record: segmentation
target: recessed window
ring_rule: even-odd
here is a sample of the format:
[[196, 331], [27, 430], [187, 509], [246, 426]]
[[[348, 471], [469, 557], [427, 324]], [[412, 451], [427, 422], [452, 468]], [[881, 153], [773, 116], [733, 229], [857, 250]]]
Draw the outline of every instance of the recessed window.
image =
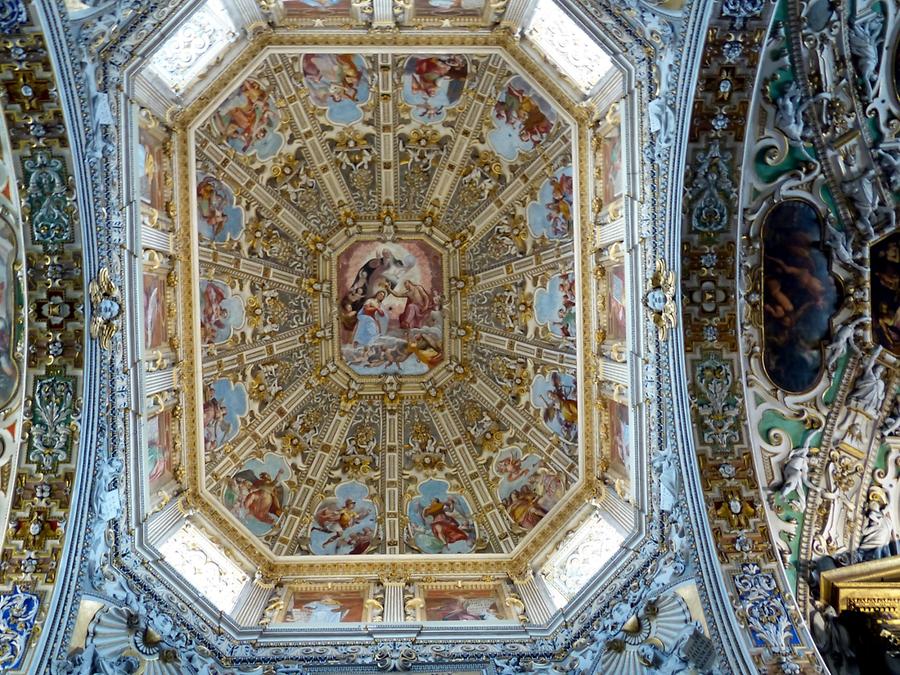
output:
[[160, 551], [166, 562], [170, 565], [215, 606], [225, 612], [230, 612], [234, 607], [239, 594], [250, 577], [233, 563], [219, 547], [214, 544], [191, 525], [187, 524], [159, 547]]
[[609, 56], [599, 44], [587, 33], [561, 8], [552, 0], [539, 0], [525, 34], [554, 65], [565, 75], [572, 79], [584, 93], [590, 92], [612, 66]]
[[213, 61], [237, 36], [236, 28], [221, 0], [209, 0], [190, 17], [162, 46], [149, 60], [149, 68], [168, 86], [176, 93], [180, 92], [209, 66]]
[[558, 607], [564, 606], [601, 568], [616, 552], [623, 540], [622, 535], [596, 510], [558, 549], [542, 568], [541, 572]]

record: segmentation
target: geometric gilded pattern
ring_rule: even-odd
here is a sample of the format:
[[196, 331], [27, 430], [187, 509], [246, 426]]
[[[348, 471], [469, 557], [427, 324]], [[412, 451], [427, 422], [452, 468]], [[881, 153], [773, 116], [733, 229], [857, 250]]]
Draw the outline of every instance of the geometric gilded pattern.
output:
[[196, 378], [189, 408], [187, 482], [210, 523], [252, 558], [258, 550], [292, 564], [330, 556], [508, 554], [564, 507], [565, 497], [581, 480], [577, 346], [582, 297], [575, 263], [579, 224], [578, 130], [570, 102], [560, 105], [495, 47], [400, 51], [280, 48], [269, 50], [212, 86], [209, 102], [185, 125], [189, 144], [180, 148], [187, 179], [180, 193], [181, 222], [189, 226], [195, 277], [181, 279], [192, 310], [184, 320]]

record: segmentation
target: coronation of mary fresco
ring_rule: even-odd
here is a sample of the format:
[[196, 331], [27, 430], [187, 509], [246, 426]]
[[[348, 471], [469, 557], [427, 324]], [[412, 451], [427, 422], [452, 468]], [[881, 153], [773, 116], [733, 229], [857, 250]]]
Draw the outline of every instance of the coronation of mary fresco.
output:
[[338, 263], [338, 295], [340, 299], [341, 353], [346, 363], [359, 375], [380, 375], [392, 372], [405, 375], [424, 374], [438, 364], [443, 358], [443, 322], [442, 305], [444, 290], [441, 256], [421, 241], [400, 241], [396, 243], [357, 242], [343, 252]]
[[823, 673], [846, 675], [899, 672], [900, 464], [900, 11], [895, 0], [685, 0], [654, 2], [427, 0], [211, 0], [155, 6], [1, 0], [0, 10], [0, 490], [0, 673], [212, 675], [431, 673], [465, 675]]

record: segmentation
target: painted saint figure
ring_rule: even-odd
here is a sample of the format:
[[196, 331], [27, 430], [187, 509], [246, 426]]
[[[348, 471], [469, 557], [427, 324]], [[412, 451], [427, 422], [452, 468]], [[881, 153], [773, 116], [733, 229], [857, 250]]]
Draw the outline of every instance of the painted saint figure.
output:
[[430, 519], [430, 525], [433, 535], [447, 546], [458, 541], [465, 541], [469, 535], [460, 527], [460, 522], [452, 515], [455, 511], [455, 501], [450, 497], [442, 503], [436, 496], [432, 501], [422, 512], [426, 522]]
[[359, 105], [369, 100], [369, 86], [367, 69], [364, 57], [358, 54], [329, 54], [304, 54], [301, 64], [304, 82], [308, 89], [311, 101], [316, 105], [327, 110], [326, 115], [332, 123], [347, 125], [357, 122], [362, 119], [363, 113]]
[[273, 106], [268, 93], [259, 81], [247, 78], [240, 86], [220, 107], [213, 118], [214, 125], [233, 149], [244, 155], [256, 152], [262, 160], [271, 157], [281, 146], [284, 139], [276, 132], [280, 119], [277, 109]]
[[468, 63], [464, 55], [442, 55], [441, 56], [409, 57], [405, 65], [403, 80], [403, 93], [404, 101], [411, 106], [411, 116], [418, 121], [427, 124], [439, 122], [445, 118], [447, 109], [456, 105], [460, 99], [468, 73]]
[[339, 484], [335, 489], [335, 496], [322, 500], [316, 508], [310, 528], [310, 552], [320, 555], [340, 554], [345, 555], [358, 555], [366, 553], [372, 546], [377, 533], [376, 506], [368, 497], [368, 488], [361, 483], [355, 481]]

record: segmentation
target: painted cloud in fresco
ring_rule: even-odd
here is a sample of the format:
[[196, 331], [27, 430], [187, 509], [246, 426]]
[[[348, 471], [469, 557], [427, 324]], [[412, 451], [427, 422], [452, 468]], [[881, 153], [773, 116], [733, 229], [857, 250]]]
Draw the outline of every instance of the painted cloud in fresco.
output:
[[220, 447], [235, 437], [239, 430], [240, 418], [247, 414], [248, 408], [247, 392], [243, 384], [239, 383], [235, 385], [229, 379], [220, 379], [206, 386], [204, 394], [203, 414], [204, 430], [204, 449], [208, 452]]
[[542, 325], [546, 325], [551, 333], [555, 336], [574, 340], [576, 336], [576, 293], [574, 273], [566, 273], [552, 276], [545, 287], [536, 289], [534, 297], [534, 309], [536, 321]]
[[243, 467], [227, 480], [223, 492], [223, 503], [234, 516], [253, 533], [257, 535], [266, 534], [278, 524], [283, 514], [287, 493], [284, 482], [291, 474], [290, 468], [282, 456], [267, 452], [263, 460], [251, 459], [246, 462]]
[[239, 329], [244, 323], [245, 313], [243, 300], [239, 296], [233, 295], [231, 290], [224, 282], [202, 280], [200, 284], [200, 317], [201, 339], [204, 344], [219, 344], [230, 339], [235, 329]]
[[542, 418], [547, 427], [567, 442], [576, 443], [578, 436], [578, 413], [577, 386], [575, 378], [570, 374], [553, 371], [549, 377], [542, 375], [535, 376], [531, 388], [531, 403], [541, 411]]
[[197, 230], [200, 238], [218, 243], [226, 242], [230, 239], [237, 239], [243, 230], [244, 222], [244, 215], [242, 209], [235, 205], [235, 197], [231, 189], [220, 180], [203, 174], [198, 174], [196, 195], [197, 201]]
[[540, 189], [537, 200], [530, 203], [527, 213], [528, 225], [532, 235], [536, 238], [544, 236], [550, 239], [564, 239], [572, 236], [574, 195], [573, 190], [573, 180], [571, 167], [562, 167], [543, 183]]
[[449, 492], [449, 482], [431, 479], [420, 484], [418, 494], [409, 502], [408, 509], [410, 545], [424, 553], [466, 553], [473, 550], [477, 534], [471, 508], [465, 498], [459, 494]]
[[361, 105], [367, 102], [370, 96], [369, 75], [365, 59], [359, 54], [305, 54], [302, 59], [303, 78], [309, 92], [310, 100], [319, 107], [327, 109], [326, 116], [333, 124], [348, 125], [360, 121], [363, 116]]
[[411, 106], [411, 117], [424, 124], [433, 124], [445, 119], [448, 109], [459, 103], [468, 74], [468, 61], [464, 55], [444, 55], [436, 56], [409, 57], [406, 62], [402, 79], [404, 101]]
[[228, 145], [240, 154], [247, 155], [256, 154], [260, 160], [266, 160], [275, 155], [285, 142], [283, 136], [276, 131], [280, 122], [280, 115], [274, 102], [267, 91], [259, 81], [247, 78], [238, 89], [219, 106], [212, 120], [215, 129], [225, 138]]
[[527, 153], [532, 151], [545, 140], [550, 133], [556, 120], [556, 114], [547, 102], [534, 92], [533, 88], [520, 77], [516, 76], [509, 80], [504, 90], [500, 93], [491, 113], [495, 128], [487, 136], [488, 142], [501, 157], [509, 161], [515, 160], [520, 153]]

